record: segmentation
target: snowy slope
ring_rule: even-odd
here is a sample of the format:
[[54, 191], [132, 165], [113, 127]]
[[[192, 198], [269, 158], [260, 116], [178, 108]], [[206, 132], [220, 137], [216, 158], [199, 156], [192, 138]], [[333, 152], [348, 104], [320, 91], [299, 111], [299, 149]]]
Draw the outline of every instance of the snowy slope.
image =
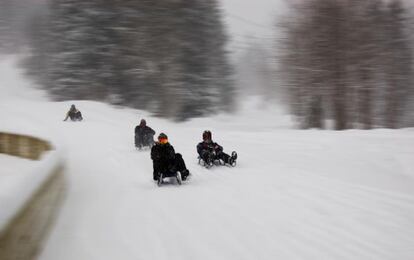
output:
[[[0, 104], [0, 129], [34, 134], [53, 140], [55, 144], [66, 149], [68, 194], [56, 226], [40, 259], [46, 260], [181, 259], [414, 259], [414, 129], [397, 130], [351, 131], [336, 132], [291, 130], [291, 120], [270, 108], [259, 109], [254, 101], [235, 115], [221, 115], [213, 118], [197, 119], [181, 124], [151, 117], [141, 111], [112, 107], [101, 103], [85, 101], [61, 102], [46, 102], [40, 94], [33, 98], [19, 94], [27, 91], [27, 84], [9, 63], [1, 65], [0, 76], [14, 75], [19, 91], [2, 86], [0, 94], [3, 98]], [[182, 154], [193, 176], [184, 186], [168, 185], [157, 187], [152, 180], [152, 164], [148, 151], [137, 152], [133, 146], [133, 129], [142, 116], [157, 132], [164, 131], [177, 151]], [[238, 150], [240, 162], [236, 168], [220, 167], [207, 170], [197, 165], [195, 147], [205, 129], [212, 130], [214, 139], [225, 147], [225, 151]], [[65, 112], [74, 102], [84, 114], [85, 122], [62, 122]]]

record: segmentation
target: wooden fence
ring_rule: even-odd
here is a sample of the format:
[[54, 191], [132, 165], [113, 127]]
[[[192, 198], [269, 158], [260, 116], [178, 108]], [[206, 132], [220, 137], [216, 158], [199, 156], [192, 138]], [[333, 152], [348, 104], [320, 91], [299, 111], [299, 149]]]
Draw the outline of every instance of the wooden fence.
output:
[[51, 150], [52, 148], [51, 144], [48, 142], [34, 137], [0, 132], [0, 153], [2, 153], [20, 157], [36, 160], [40, 160], [39, 159], [43, 152]]

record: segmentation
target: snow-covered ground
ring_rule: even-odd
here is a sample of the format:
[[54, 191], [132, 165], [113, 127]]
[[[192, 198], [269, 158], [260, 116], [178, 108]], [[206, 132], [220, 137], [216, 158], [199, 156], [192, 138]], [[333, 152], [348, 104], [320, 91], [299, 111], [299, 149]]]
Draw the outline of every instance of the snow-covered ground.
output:
[[[67, 196], [58, 220], [45, 249], [40, 256], [40, 260], [190, 259], [414, 259], [414, 129], [362, 131], [308, 131], [294, 130], [290, 118], [269, 107], [259, 107], [257, 101], [249, 102], [244, 109], [233, 115], [222, 115], [211, 118], [201, 118], [179, 124], [149, 116], [145, 112], [88, 101], [48, 102], [40, 92], [34, 92], [9, 60], [0, 64], [0, 76], [4, 80], [0, 87], [0, 129], [33, 134], [51, 140], [66, 151], [66, 173], [69, 184]], [[175, 149], [182, 154], [192, 175], [191, 179], [180, 187], [173, 184], [157, 187], [152, 180], [152, 164], [148, 151], [135, 151], [133, 144], [133, 128], [143, 116], [156, 131], [166, 133]], [[237, 150], [240, 155], [237, 168], [218, 167], [207, 170], [197, 164], [195, 147], [205, 129], [213, 130], [213, 139], [224, 146], [226, 152]], [[85, 122], [62, 122], [66, 111], [73, 102], [83, 112]]]
[[11, 219], [19, 208], [22, 205], [16, 201], [16, 195], [19, 191], [23, 187], [25, 182], [30, 182], [32, 177], [31, 172], [32, 172], [32, 168], [37, 166], [40, 162], [27, 159], [23, 159], [16, 157], [3, 154], [0, 154], [0, 203], [1, 207], [0, 214], [0, 230], [2, 230]]
[[[31, 168], [38, 164], [38, 161], [27, 159], [25, 159], [5, 154], [0, 154], [0, 158], [1, 172], [0, 178], [10, 178], [17, 173], [20, 173], [25, 174], [28, 172], [30, 172]], [[4, 185], [8, 182], [3, 180], [0, 181], [0, 184]], [[2, 190], [1, 187], [0, 190]]]
[[48, 152], [43, 155], [40, 161], [36, 161], [2, 154], [0, 154], [0, 203], [1, 207], [0, 214], [0, 232], [2, 232], [7, 226], [25, 206], [32, 197], [47, 180], [53, 172], [52, 170], [61, 162], [61, 155], [58, 149], [52, 152]]

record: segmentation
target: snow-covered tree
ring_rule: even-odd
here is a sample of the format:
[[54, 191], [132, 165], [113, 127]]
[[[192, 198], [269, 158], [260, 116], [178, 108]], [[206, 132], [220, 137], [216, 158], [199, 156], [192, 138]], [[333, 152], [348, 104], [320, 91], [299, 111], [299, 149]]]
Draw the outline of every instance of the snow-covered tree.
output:
[[233, 88], [230, 79], [231, 71], [225, 50], [226, 37], [221, 20], [217, 0], [200, 1], [169, 0], [163, 1], [110, 1], [50, 0], [49, 8], [50, 12], [45, 35], [51, 43], [45, 50], [42, 46], [37, 46], [33, 53], [42, 53], [42, 57], [49, 66], [43, 73], [37, 73], [41, 77], [48, 77], [41, 82], [48, 82], [46, 87], [56, 99], [84, 99], [107, 100], [143, 109], [147, 109], [159, 115], [179, 119], [184, 119], [227, 108], [231, 103]]

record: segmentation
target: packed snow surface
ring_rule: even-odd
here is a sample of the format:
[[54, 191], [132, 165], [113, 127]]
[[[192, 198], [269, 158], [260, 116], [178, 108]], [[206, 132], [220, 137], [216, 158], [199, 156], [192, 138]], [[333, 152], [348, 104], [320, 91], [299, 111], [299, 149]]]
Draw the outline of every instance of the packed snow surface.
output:
[[[258, 109], [258, 104], [253, 102], [238, 113], [195, 119], [181, 124], [151, 117], [148, 113], [88, 101], [48, 102], [36, 93], [34, 99], [18, 94], [27, 87], [10, 91], [2, 85], [0, 95], [9, 95], [0, 104], [1, 130], [33, 133], [51, 140], [66, 151], [67, 196], [56, 225], [40, 260], [188, 259], [414, 259], [414, 130], [335, 131], [293, 130], [291, 120], [271, 107]], [[179, 186], [172, 182], [159, 188], [152, 180], [152, 164], [148, 150], [136, 151], [133, 144], [133, 130], [141, 118], [146, 118], [149, 125], [159, 133], [165, 132], [176, 151], [181, 152], [192, 175], [190, 180]], [[239, 155], [237, 167], [217, 167], [207, 170], [197, 164], [196, 145], [205, 129], [212, 130], [214, 140], [224, 146], [226, 152], [237, 151]], [[63, 122], [64, 115], [72, 103], [76, 104], [86, 119], [82, 122]], [[3, 77], [17, 77], [23, 82], [23, 77], [14, 70]], [[10, 70], [6, 65], [1, 69]]]

